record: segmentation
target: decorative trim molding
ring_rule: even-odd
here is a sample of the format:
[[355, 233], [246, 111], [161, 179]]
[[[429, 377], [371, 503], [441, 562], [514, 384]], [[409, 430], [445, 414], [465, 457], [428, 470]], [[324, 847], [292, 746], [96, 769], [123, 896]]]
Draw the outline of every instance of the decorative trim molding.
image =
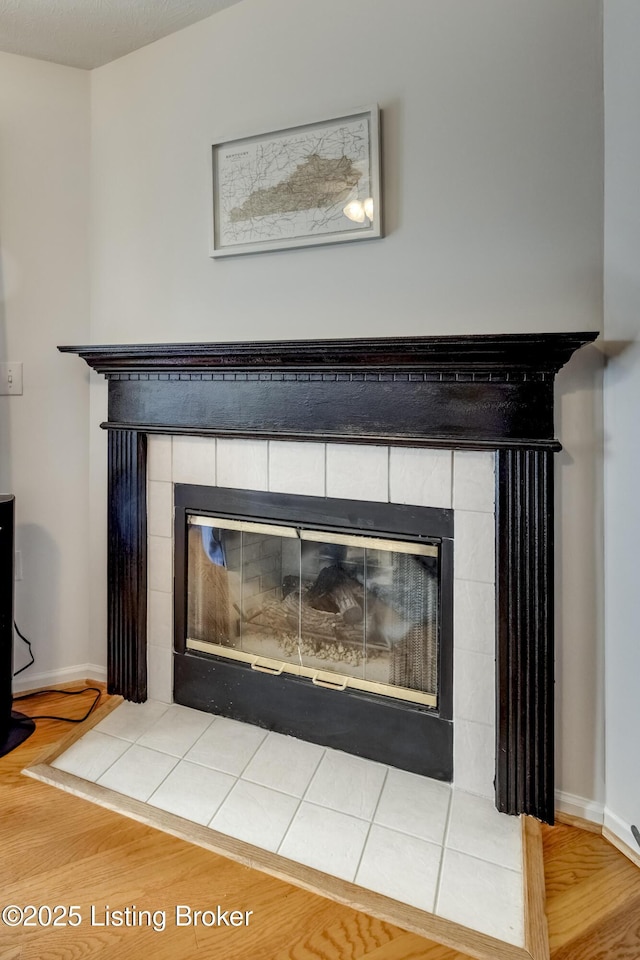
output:
[[594, 800], [556, 789], [555, 795], [556, 817], [558, 821], [563, 816], [581, 820], [597, 826], [601, 829], [604, 818], [604, 805]]
[[556, 373], [580, 346], [595, 339], [599, 334], [592, 332], [501, 335], [475, 335], [424, 337], [211, 343], [62, 346], [59, 351], [78, 354], [95, 370], [104, 374], [132, 371], [137, 372], [161, 369], [174, 371], [223, 369], [300, 371], [312, 368], [323, 371], [336, 367], [353, 370], [382, 368], [386, 370], [495, 372], [501, 376], [508, 371], [542, 371]]
[[611, 811], [611, 809], [605, 806], [604, 811], [603, 836], [614, 846], [637, 866], [640, 867], [640, 850], [631, 832], [631, 824], [626, 822], [616, 814]]
[[121, 695], [135, 702], [144, 702], [147, 697], [146, 636], [147, 630], [147, 578], [146, 435], [135, 430], [109, 431], [108, 440], [108, 693]]
[[[554, 665], [553, 603], [554, 591], [553, 564], [553, 458], [548, 451], [520, 450], [499, 450], [496, 459], [496, 604], [497, 617], [496, 788], [498, 810], [509, 814], [528, 813], [552, 824], [554, 815]], [[531, 750], [530, 762], [525, 760]]]
[[527, 371], [523, 370], [483, 372], [470, 371], [423, 371], [387, 373], [379, 372], [349, 372], [341, 373], [301, 372], [289, 373], [276, 371], [264, 372], [241, 371], [217, 373], [200, 372], [180, 373], [136, 372], [109, 372], [105, 374], [106, 380], [133, 381], [163, 381], [174, 382], [178, 381], [273, 382], [406, 382], [472, 382], [476, 383], [535, 382], [546, 382], [553, 379], [555, 373], [547, 371]]
[[26, 672], [13, 680], [14, 693], [21, 693], [39, 689], [53, 685], [62, 685], [75, 682], [96, 681], [106, 684], [107, 678], [107, 672], [105, 666], [87, 663], [31, 674]]

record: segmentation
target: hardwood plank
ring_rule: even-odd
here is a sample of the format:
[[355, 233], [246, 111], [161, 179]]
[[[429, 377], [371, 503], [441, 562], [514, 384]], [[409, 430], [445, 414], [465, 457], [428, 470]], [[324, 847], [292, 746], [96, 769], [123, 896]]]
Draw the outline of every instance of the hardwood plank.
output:
[[545, 881], [541, 826], [539, 822], [527, 816], [522, 816], [524, 874], [525, 918], [525, 942], [532, 960], [549, 960], [549, 941], [547, 920], [545, 910]]
[[543, 828], [548, 916], [551, 954], [553, 960], [635, 960], [639, 956], [638, 941], [640, 934], [640, 872], [601, 836], [566, 826], [552, 828]]
[[640, 955], [640, 900], [634, 904], [626, 904], [623, 910], [614, 912], [610, 917], [590, 928], [577, 933], [571, 941], [558, 948], [554, 954], [554, 960], [603, 960], [613, 958], [620, 960], [636, 960]]
[[558, 823], [576, 827], [576, 828], [595, 833], [599, 835], [603, 833], [603, 828], [602, 823], [598, 823], [590, 820], [561, 811], [556, 810], [555, 815], [555, 821]]

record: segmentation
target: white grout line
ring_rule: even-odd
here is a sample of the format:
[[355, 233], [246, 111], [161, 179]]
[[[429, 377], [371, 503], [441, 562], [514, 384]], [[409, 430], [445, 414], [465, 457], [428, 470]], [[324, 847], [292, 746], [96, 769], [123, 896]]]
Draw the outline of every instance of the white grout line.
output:
[[327, 497], [328, 483], [328, 443], [323, 443], [324, 449], [324, 496]]
[[322, 496], [325, 497], [327, 496], [327, 444], [325, 441], [322, 445], [323, 449], [323, 489]]
[[455, 465], [455, 451], [451, 450], [451, 455], [450, 483], [450, 501], [451, 509], [455, 510], [454, 495], [454, 473], [456, 468]]
[[266, 491], [270, 492], [272, 491], [271, 482], [271, 455], [270, 457], [271, 449], [271, 441], [267, 439], [266, 444]]
[[[155, 750], [151, 752], [157, 753], [161, 756], [170, 756], [177, 761], [174, 764], [162, 779], [157, 785], [152, 792], [143, 802], [148, 803], [157, 790], [166, 780], [169, 776], [175, 769], [180, 762], [182, 758], [176, 758], [172, 755], [165, 754], [161, 754], [160, 751], [155, 751]], [[152, 749], [150, 748], [142, 747], [142, 749]]]
[[387, 502], [391, 504], [391, 448], [389, 445], [387, 448]]
[[319, 767], [326, 753], [326, 748], [323, 748], [309, 781], [300, 798], [297, 806], [281, 840], [275, 852], [279, 852], [296, 818], [302, 804], [308, 792], [309, 788], [317, 773]]
[[373, 812], [370, 820], [365, 839], [358, 861], [353, 877], [354, 877], [354, 882], [357, 877], [369, 839], [371, 831], [386, 783], [390, 769], [387, 767], [385, 774]]
[[438, 915], [439, 902], [444, 863], [445, 852], [447, 848], [452, 812], [454, 791], [452, 786], [450, 791], [450, 795], [444, 834], [441, 849], [440, 861], [439, 865], [433, 911], [434, 915]]

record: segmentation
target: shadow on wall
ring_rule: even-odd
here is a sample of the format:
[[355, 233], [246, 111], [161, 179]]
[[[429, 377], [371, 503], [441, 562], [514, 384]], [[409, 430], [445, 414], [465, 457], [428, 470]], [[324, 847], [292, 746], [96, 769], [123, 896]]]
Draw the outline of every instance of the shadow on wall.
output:
[[604, 606], [603, 385], [604, 358], [602, 343], [598, 342], [577, 352], [556, 379], [556, 433], [563, 445], [555, 464], [555, 522], [556, 738], [556, 783], [561, 792], [602, 804], [604, 800]]
[[[9, 397], [0, 397], [0, 493], [6, 494], [11, 493], [10, 447]], [[7, 362], [6, 304], [5, 267], [2, 243], [0, 238], [0, 362]]]
[[[35, 652], [51, 645], [52, 639], [59, 636], [61, 591], [60, 570], [61, 564], [59, 547], [48, 532], [39, 525], [26, 523], [17, 525], [16, 538], [24, 558], [28, 558], [29, 568], [24, 570], [24, 580], [16, 582], [16, 620], [18, 628], [32, 643]], [[29, 661], [27, 646], [16, 636], [14, 640], [14, 671], [18, 670]], [[23, 583], [40, 585], [38, 598], [23, 596], [20, 604], [21, 587]], [[48, 659], [52, 663], [63, 662], [63, 650], [50, 651]], [[26, 680], [30, 674], [41, 673], [36, 662], [33, 667], [20, 676], [21, 681]], [[46, 620], [41, 614], [46, 610]]]

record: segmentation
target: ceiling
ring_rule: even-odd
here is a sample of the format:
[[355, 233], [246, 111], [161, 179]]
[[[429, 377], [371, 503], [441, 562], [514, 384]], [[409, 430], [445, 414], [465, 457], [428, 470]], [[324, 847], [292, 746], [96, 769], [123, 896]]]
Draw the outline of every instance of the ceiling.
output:
[[0, 0], [0, 51], [87, 69], [100, 66], [233, 5], [241, 0]]

